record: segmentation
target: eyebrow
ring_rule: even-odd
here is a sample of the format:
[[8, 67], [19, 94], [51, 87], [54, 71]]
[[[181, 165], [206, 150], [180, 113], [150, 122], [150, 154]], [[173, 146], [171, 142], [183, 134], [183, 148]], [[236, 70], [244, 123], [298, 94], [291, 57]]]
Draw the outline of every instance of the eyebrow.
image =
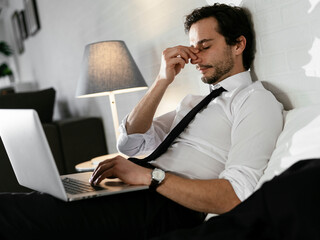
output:
[[[212, 39], [203, 39], [199, 41], [195, 44], [197, 45], [201, 45], [206, 42], [214, 40]], [[191, 46], [193, 46], [192, 44]]]

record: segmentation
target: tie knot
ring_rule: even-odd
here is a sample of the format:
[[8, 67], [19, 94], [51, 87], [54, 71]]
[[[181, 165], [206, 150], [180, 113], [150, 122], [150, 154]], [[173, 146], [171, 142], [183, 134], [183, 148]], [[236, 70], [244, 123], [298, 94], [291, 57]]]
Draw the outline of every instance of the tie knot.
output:
[[212, 99], [220, 95], [222, 92], [227, 91], [227, 90], [222, 87], [218, 87], [220, 88], [217, 88], [211, 91], [209, 95], [207, 96], [211, 99]]

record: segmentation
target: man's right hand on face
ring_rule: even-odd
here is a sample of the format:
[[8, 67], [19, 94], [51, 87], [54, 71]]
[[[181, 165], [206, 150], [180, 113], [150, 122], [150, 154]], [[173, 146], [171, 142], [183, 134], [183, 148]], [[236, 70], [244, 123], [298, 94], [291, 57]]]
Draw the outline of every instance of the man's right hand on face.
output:
[[145, 96], [141, 100], [137, 105], [131, 112], [128, 117], [126, 123], [126, 130], [128, 135], [136, 133], [144, 133], [148, 131], [152, 124], [155, 113], [164, 94], [168, 87], [173, 81], [175, 77], [181, 70], [190, 61], [193, 65], [200, 60], [197, 55], [200, 51], [194, 47], [180, 46], [175, 47], [169, 48], [163, 51], [161, 65], [159, 73], [155, 81], [149, 89]]
[[193, 47], [181, 46], [175, 46], [177, 47], [168, 48], [163, 51], [162, 55], [160, 71], [158, 75], [157, 80], [166, 80], [168, 85], [173, 82], [174, 79], [177, 74], [184, 68], [185, 64], [189, 63], [189, 60], [195, 60], [198, 58], [196, 54], [200, 51], [199, 50]]

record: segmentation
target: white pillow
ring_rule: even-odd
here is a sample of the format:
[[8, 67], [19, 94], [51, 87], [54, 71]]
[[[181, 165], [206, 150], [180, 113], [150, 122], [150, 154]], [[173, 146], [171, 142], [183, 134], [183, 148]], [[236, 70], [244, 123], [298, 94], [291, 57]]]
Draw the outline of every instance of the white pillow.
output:
[[276, 147], [265, 170], [264, 174], [259, 181], [256, 187], [256, 189], [260, 188], [263, 183], [271, 179], [275, 176], [280, 174], [289, 167], [298, 161], [313, 158], [320, 158], [320, 105], [313, 105], [307, 107], [297, 108], [287, 112], [284, 117], [285, 121], [284, 128], [277, 141]]

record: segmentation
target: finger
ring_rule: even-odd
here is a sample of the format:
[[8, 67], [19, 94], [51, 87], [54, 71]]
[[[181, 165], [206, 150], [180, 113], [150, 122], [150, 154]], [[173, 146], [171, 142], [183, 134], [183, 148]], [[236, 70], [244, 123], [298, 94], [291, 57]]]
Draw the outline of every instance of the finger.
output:
[[186, 63], [185, 62], [182, 58], [172, 58], [174, 59], [170, 60], [170, 62], [168, 62], [174, 71], [174, 74], [176, 75], [181, 71], [179, 70], [183, 69]]
[[165, 59], [169, 60], [169, 59], [178, 57], [179, 56], [184, 59], [186, 63], [188, 63], [190, 58], [193, 59], [197, 59], [197, 56], [194, 54], [198, 52], [198, 50], [192, 47], [182, 46], [180, 45], [175, 47], [169, 48], [163, 51], [163, 56], [164, 54]]
[[192, 60], [194, 60], [198, 59], [198, 56], [196, 54], [200, 51], [194, 48], [190, 47], [187, 49], [187, 50], [189, 58]]
[[109, 169], [108, 169], [98, 176], [91, 184], [96, 185], [100, 184], [100, 182], [106, 178], [109, 178], [113, 176], [113, 169], [111, 168]]
[[199, 49], [194, 47], [189, 47], [189, 49], [192, 53], [196, 54], [199, 53]]
[[182, 50], [181, 52], [180, 50], [180, 54], [176, 57], [178, 57], [182, 58], [185, 62], [186, 63], [188, 63], [190, 58], [189, 57], [189, 56], [186, 52]]
[[172, 66], [181, 65], [181, 67], [184, 67], [186, 63], [185, 60], [180, 57], [177, 57], [172, 59], [167, 63]]
[[98, 177], [104, 172], [109, 169], [112, 168], [112, 164], [108, 163], [105, 163], [105, 164], [98, 166], [93, 174], [92, 174], [90, 179], [89, 180], [90, 184], [91, 183], [95, 182]]
[[189, 61], [189, 59], [193, 59], [193, 60], [198, 58], [196, 54], [200, 51], [199, 50], [193, 47], [190, 47], [180, 46], [178, 49], [186, 54], [186, 57]]
[[184, 68], [186, 63], [185, 61], [181, 59], [182, 60], [178, 61], [177, 65], [175, 66], [177, 67], [178, 64], [179, 67], [179, 70]]
[[100, 166], [102, 166], [107, 163], [113, 161], [114, 161], [115, 158], [110, 158], [108, 159], [107, 159], [103, 161], [99, 162], [99, 163], [95, 169], [94, 168], [93, 174], [98, 171]]
[[109, 169], [110, 169], [114, 166], [114, 162], [112, 161], [105, 161], [101, 163], [99, 163], [99, 164], [95, 170], [92, 174], [90, 179], [89, 180], [90, 184], [91, 183], [95, 182], [98, 177], [102, 174]]
[[103, 164], [105, 164], [106, 161], [102, 161], [104, 162], [100, 162], [97, 166], [97, 168], [96, 166], [92, 174], [91, 173], [91, 177], [89, 181], [91, 181], [91, 179], [92, 179], [94, 175], [96, 175], [99, 170]]

